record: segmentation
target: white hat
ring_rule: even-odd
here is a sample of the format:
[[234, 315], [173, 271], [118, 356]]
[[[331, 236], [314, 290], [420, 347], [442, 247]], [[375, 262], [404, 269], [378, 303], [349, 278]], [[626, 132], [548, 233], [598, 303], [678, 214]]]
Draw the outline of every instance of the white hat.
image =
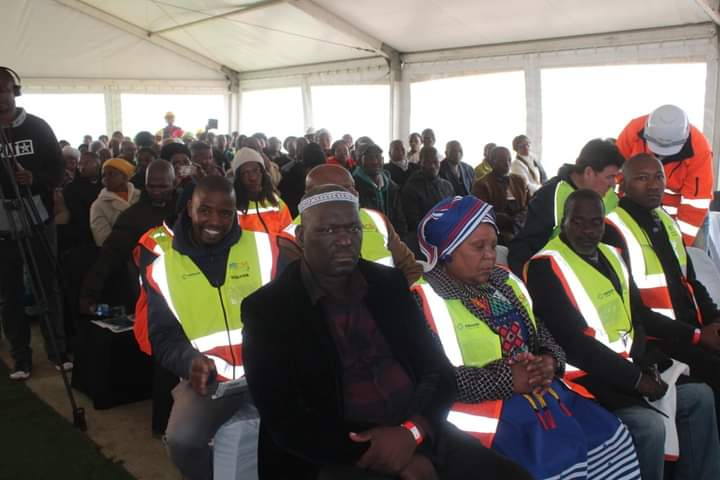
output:
[[264, 161], [261, 155], [256, 151], [252, 149], [247, 147], [242, 147], [237, 153], [231, 163], [231, 171], [236, 172], [238, 168], [244, 164], [251, 162], [255, 162], [260, 164], [264, 169]]
[[62, 150], [62, 155], [65, 156], [71, 156], [78, 160], [80, 159], [81, 153], [79, 150], [74, 148], [70, 146], [64, 146]]
[[663, 105], [652, 112], [647, 119], [643, 135], [647, 143], [650, 150], [657, 155], [666, 157], [677, 154], [682, 148], [689, 136], [689, 124], [687, 115], [683, 110], [676, 106], [672, 105]]

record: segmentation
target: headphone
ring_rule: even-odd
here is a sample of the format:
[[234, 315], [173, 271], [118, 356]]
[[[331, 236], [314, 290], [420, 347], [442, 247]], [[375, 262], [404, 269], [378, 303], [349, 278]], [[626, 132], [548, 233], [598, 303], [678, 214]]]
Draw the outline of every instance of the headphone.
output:
[[22, 91], [21, 83], [21, 79], [19, 75], [15, 71], [8, 67], [0, 66], [0, 71], [4, 71], [8, 73], [13, 79], [14, 86], [13, 87], [13, 93], [15, 97], [21, 96], [21, 89]]

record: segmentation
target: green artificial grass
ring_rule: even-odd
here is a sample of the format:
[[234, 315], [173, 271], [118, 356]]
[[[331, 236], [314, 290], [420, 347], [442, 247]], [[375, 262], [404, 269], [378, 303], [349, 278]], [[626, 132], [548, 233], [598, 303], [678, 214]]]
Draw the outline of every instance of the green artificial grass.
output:
[[131, 480], [135, 479], [120, 464], [114, 463], [102, 455], [97, 445], [40, 399], [24, 384], [9, 380], [7, 367], [0, 360], [0, 480], [63, 480], [67, 479], [90, 480]]

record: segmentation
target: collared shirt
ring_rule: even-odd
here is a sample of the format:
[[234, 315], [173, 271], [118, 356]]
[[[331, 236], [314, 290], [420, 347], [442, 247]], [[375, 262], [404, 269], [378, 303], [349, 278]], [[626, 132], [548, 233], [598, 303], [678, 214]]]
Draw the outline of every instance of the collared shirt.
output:
[[301, 274], [303, 283], [314, 305], [320, 305], [325, 315], [325, 319], [335, 344], [341, 365], [344, 412], [344, 419], [388, 425], [396, 425], [401, 423], [414, 394], [414, 385], [404, 368], [394, 357], [386, 340], [379, 329], [364, 300], [368, 289], [367, 283], [357, 268], [349, 278], [349, 287], [350, 295], [348, 299], [335, 299], [320, 286], [306, 263], [302, 259]]

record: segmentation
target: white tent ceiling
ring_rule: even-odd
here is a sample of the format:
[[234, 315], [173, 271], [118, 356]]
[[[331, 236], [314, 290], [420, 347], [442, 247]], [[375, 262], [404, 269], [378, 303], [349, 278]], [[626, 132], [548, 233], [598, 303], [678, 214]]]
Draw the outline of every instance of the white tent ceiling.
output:
[[4, 0], [4, 14], [0, 19], [0, 39], [2, 63], [12, 65], [24, 76], [50, 78], [222, 79], [221, 67], [244, 72], [368, 57], [388, 56], [395, 52], [406, 53], [682, 25], [718, 20], [716, 0], [486, 0], [182, 0]]

